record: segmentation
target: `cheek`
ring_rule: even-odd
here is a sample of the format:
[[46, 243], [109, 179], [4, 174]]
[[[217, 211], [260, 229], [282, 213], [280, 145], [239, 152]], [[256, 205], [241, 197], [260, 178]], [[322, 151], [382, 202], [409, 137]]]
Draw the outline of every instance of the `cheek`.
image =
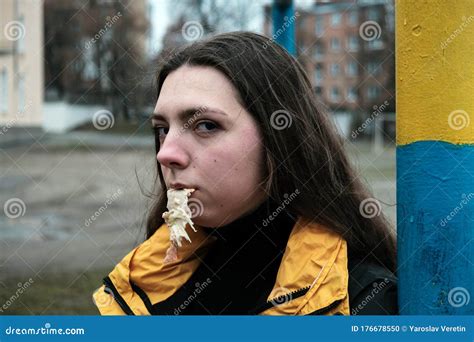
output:
[[246, 149], [242, 148], [238, 149], [214, 151], [216, 157], [206, 162], [209, 171], [203, 178], [207, 184], [208, 193], [209, 197], [204, 202], [205, 209], [202, 217], [196, 218], [195, 223], [207, 226], [218, 226], [228, 224], [253, 207], [263, 197], [263, 191], [258, 188], [259, 183], [262, 181], [263, 175], [261, 164], [261, 150], [258, 145], [250, 149]]
[[209, 176], [207, 179], [212, 182], [213, 191], [216, 197], [226, 197], [231, 196], [237, 199], [242, 199], [256, 189], [257, 185], [262, 181], [263, 176], [263, 156], [261, 142], [255, 138], [247, 139], [242, 139], [238, 137], [231, 143], [223, 144], [212, 152], [213, 157], [206, 162]]
[[202, 217], [195, 218], [195, 222], [199, 225], [214, 227], [229, 223], [251, 209], [263, 199], [265, 195], [263, 190], [258, 187], [264, 178], [263, 146], [254, 128], [248, 126], [247, 130], [243, 129], [229, 135], [208, 149], [206, 154], [195, 160], [195, 170], [199, 173], [198, 177], [207, 191], [202, 198], [205, 209]]

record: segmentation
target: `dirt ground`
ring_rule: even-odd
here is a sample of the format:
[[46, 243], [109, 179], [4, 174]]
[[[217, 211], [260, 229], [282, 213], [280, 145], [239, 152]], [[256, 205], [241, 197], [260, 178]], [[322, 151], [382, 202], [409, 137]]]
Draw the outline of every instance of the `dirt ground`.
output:
[[[150, 191], [156, 169], [152, 136], [106, 135], [99, 133], [76, 132], [63, 136], [33, 136], [31, 143], [12, 144], [0, 149], [0, 201], [4, 207], [13, 197], [22, 201], [17, 207], [21, 211], [6, 215], [5, 209], [0, 212], [0, 308], [6, 303], [8, 308], [0, 314], [96, 314], [90, 295], [100, 284], [101, 280], [122, 257], [144, 238], [144, 222], [150, 201], [142, 192]], [[349, 144], [348, 149], [359, 171], [381, 202], [383, 210], [395, 224], [395, 152], [393, 147], [388, 147], [379, 155], [372, 152], [368, 144]], [[15, 290], [30, 279], [34, 282], [19, 298], [15, 297]]]

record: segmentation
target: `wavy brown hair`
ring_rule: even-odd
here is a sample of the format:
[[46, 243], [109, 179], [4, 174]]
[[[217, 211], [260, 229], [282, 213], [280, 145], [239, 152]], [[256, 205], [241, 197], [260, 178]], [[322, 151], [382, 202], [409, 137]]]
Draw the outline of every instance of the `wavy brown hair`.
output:
[[[265, 152], [266, 176], [264, 183], [267, 194], [277, 202], [284, 202], [283, 194], [293, 193], [297, 188], [300, 194], [287, 206], [289, 212], [321, 224], [343, 236], [348, 244], [349, 260], [372, 261], [395, 272], [396, 256], [395, 240], [389, 225], [382, 212], [373, 218], [360, 214], [361, 201], [372, 197], [353, 169], [346, 155], [343, 142], [329, 116], [319, 110], [309, 79], [299, 62], [281, 47], [264, 36], [249, 32], [234, 32], [217, 35], [181, 48], [162, 61], [157, 74], [157, 97], [168, 74], [184, 65], [213, 67], [226, 75], [240, 95], [240, 102], [255, 119], [260, 127]], [[166, 209], [166, 187], [160, 166], [157, 162], [160, 189], [147, 220], [147, 237], [151, 236], [164, 222], [161, 215]], [[275, 129], [275, 112], [285, 115], [287, 128], [279, 130]], [[160, 151], [159, 139], [155, 138], [156, 152]], [[154, 182], [158, 187], [158, 178]]]

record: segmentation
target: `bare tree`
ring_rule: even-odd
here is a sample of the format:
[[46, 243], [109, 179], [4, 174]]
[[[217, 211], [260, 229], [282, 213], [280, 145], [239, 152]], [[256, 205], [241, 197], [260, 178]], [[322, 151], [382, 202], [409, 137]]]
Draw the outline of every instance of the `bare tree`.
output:
[[44, 0], [45, 10], [45, 86], [61, 99], [74, 103], [98, 103], [108, 105], [116, 116], [121, 117], [128, 121], [134, 114], [139, 112], [145, 100], [141, 88], [141, 82], [146, 63], [145, 38], [150, 25], [144, 11], [146, 0], [110, 1], [92, 0], [86, 3], [76, 0], [66, 2], [59, 0]]
[[204, 35], [220, 32], [238, 30], [248, 30], [252, 24], [252, 20], [255, 16], [256, 12], [261, 9], [261, 4], [255, 1], [243, 0], [230, 1], [222, 0], [183, 0], [174, 4], [170, 11], [170, 15], [174, 22], [182, 20], [187, 21], [193, 20], [199, 22], [202, 26], [204, 31]]

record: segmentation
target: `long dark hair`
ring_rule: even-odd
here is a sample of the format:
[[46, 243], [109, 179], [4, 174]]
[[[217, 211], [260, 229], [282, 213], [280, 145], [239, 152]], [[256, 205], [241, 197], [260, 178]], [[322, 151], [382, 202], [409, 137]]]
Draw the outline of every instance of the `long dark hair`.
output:
[[[157, 74], [157, 93], [158, 97], [166, 77], [173, 71], [184, 65], [213, 67], [226, 75], [238, 92], [242, 104], [258, 123], [263, 136], [266, 168], [265, 189], [270, 197], [281, 204], [285, 199], [282, 194], [294, 193], [297, 188], [299, 192], [286, 208], [292, 213], [321, 224], [343, 236], [348, 243], [349, 259], [372, 261], [395, 272], [396, 254], [395, 240], [389, 225], [379, 208], [369, 208], [369, 214], [364, 213], [364, 204], [377, 206], [377, 202], [369, 203], [372, 199], [350, 164], [344, 150], [343, 142], [328, 115], [319, 111], [310, 82], [302, 66], [284, 49], [264, 36], [249, 32], [232, 32], [218, 35], [182, 48], [164, 58]], [[162, 187], [147, 220], [147, 237], [151, 236], [164, 222], [161, 215], [166, 209], [166, 187], [159, 163], [157, 173]], [[156, 139], [157, 153], [160, 147]]]

